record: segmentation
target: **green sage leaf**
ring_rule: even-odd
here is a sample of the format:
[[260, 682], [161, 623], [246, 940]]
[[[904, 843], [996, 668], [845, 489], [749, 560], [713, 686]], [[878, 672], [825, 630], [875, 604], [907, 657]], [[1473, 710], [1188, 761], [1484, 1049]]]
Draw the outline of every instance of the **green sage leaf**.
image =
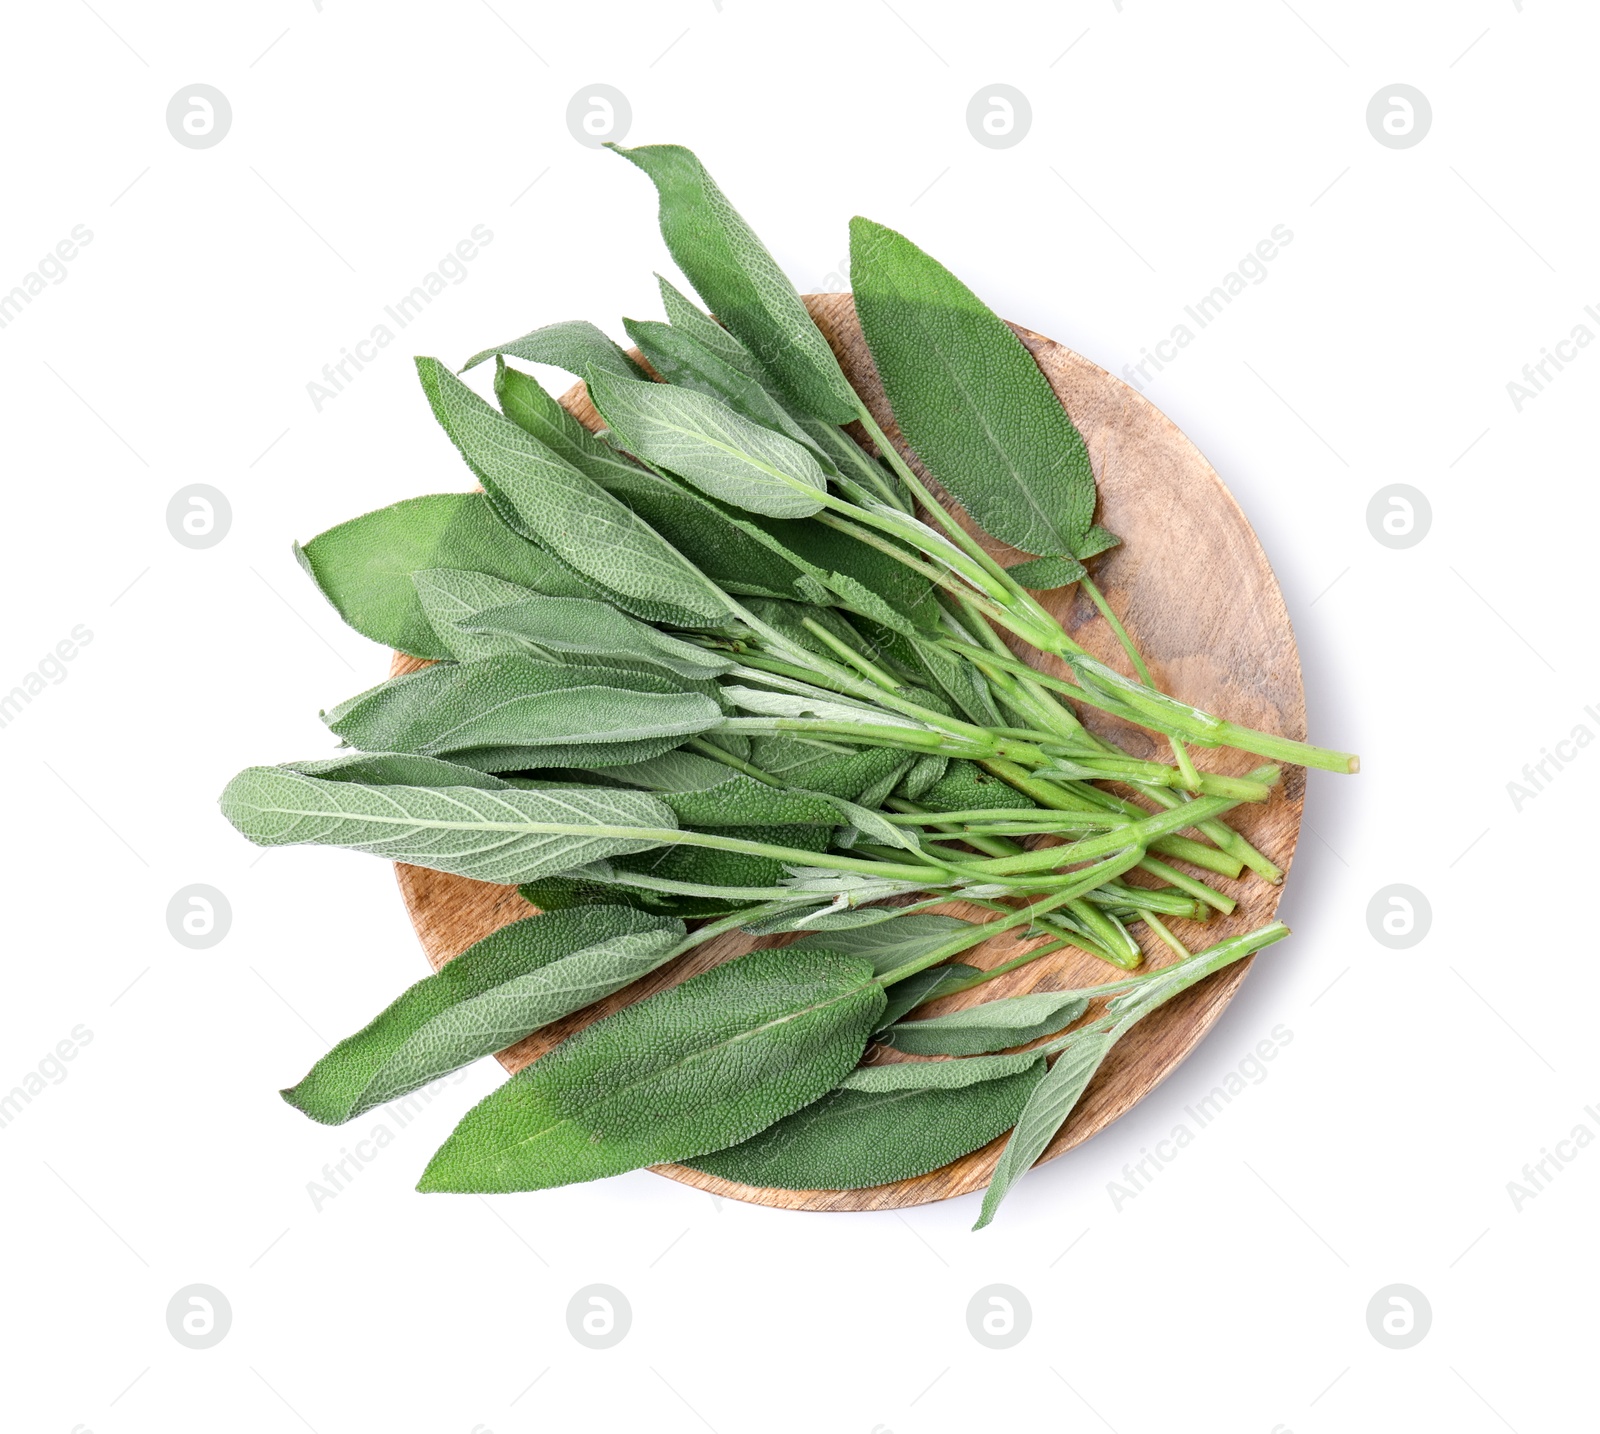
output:
[[625, 148], [608, 145], [648, 174], [659, 192], [661, 233], [675, 261], [717, 317], [757, 359], [792, 404], [831, 423], [845, 423], [856, 417], [857, 401], [832, 352], [794, 288], [763, 244], [726, 198], [696, 156], [686, 148], [670, 145]]
[[774, 787], [750, 778], [715, 761], [680, 750], [641, 763], [596, 769], [597, 776], [652, 792], [673, 809], [680, 821], [688, 825], [765, 826], [795, 824], [831, 826], [839, 820], [838, 797]]
[[285, 1099], [319, 1123], [338, 1124], [412, 1091], [480, 1057], [505, 1049], [536, 1029], [608, 995], [659, 966], [679, 947], [685, 931], [682, 922], [620, 906], [590, 906], [515, 921], [472, 945], [436, 973], [414, 984], [365, 1028], [335, 1045], [296, 1086], [282, 1092]]
[[706, 679], [727, 671], [735, 665], [732, 659], [666, 634], [603, 603], [582, 599], [544, 597], [534, 594], [504, 605], [483, 610], [462, 626], [474, 634], [511, 638], [536, 651], [556, 651], [626, 659], [658, 667], [684, 677]]
[[1032, 993], [989, 1001], [941, 1016], [898, 1023], [882, 1034], [882, 1041], [907, 1054], [966, 1056], [1007, 1049], [1059, 1031], [1081, 1017], [1088, 1007], [1088, 999], [1072, 991]]
[[872, 963], [875, 975], [883, 975], [924, 956], [956, 937], [976, 934], [978, 924], [947, 915], [929, 912], [918, 912], [901, 916], [891, 921], [851, 931], [830, 931], [826, 935], [808, 936], [791, 945], [788, 949], [832, 949], [863, 957]]
[[880, 1021], [880, 1030], [893, 1025], [918, 1006], [935, 999], [947, 988], [979, 973], [979, 969], [960, 963], [953, 962], [923, 970], [890, 985], [886, 989], [887, 1004]]
[[274, 767], [253, 767], [234, 776], [221, 796], [222, 815], [249, 840], [263, 846], [314, 844], [348, 848], [485, 881], [513, 884], [567, 871], [593, 861], [654, 848], [676, 824], [670, 809], [646, 793], [607, 789], [560, 792], [380, 786], [325, 780]]
[[[856, 1088], [847, 1083], [867, 1072], [856, 1072], [846, 1084], [739, 1145], [685, 1162], [700, 1170], [745, 1184], [783, 1189], [859, 1189], [929, 1173], [981, 1147], [1012, 1126], [1044, 1074], [1042, 1057], [1032, 1057], [1030, 1065], [1012, 1074], [961, 1085], [873, 1089]], [[900, 1070], [900, 1065], [871, 1070]]]
[[859, 217], [851, 223], [851, 268], [857, 312], [897, 422], [910, 447], [939, 483], [959, 501], [986, 532], [1030, 554], [1078, 556], [1087, 551], [1097, 492], [1086, 446], [1037, 363], [1013, 332], [954, 275], [899, 233]]
[[415, 657], [440, 658], [452, 655], [426, 618], [411, 582], [412, 571], [437, 566], [467, 568], [547, 592], [566, 579], [553, 560], [505, 525], [482, 493], [443, 493], [406, 500], [335, 526], [293, 550], [298, 560], [345, 622], [363, 635]]
[[906, 1061], [859, 1067], [841, 1082], [841, 1088], [875, 1092], [926, 1089], [954, 1089], [1035, 1069], [1045, 1058], [1043, 1051], [1030, 1051], [1010, 1054], [977, 1056], [961, 1059]]
[[508, 356], [559, 367], [581, 379], [592, 369], [628, 378], [645, 378], [644, 372], [625, 351], [592, 323], [581, 319], [543, 326], [515, 340], [481, 351], [470, 358], [461, 368], [463, 373], [491, 357]]
[[593, 1023], [526, 1068], [469, 1112], [429, 1164], [418, 1189], [493, 1193], [538, 1189], [608, 1176], [655, 1163], [689, 1158], [739, 1142], [827, 1092], [853, 1067], [884, 1001], [865, 961], [832, 952], [759, 951], [719, 966]]
[[624, 327], [654, 369], [667, 384], [692, 390], [721, 402], [751, 422], [782, 435], [810, 449], [820, 463], [824, 458], [803, 428], [761, 382], [747, 374], [691, 334], [670, 324], [624, 319]]
[[354, 782], [370, 785], [395, 785], [421, 787], [466, 786], [489, 790], [505, 790], [509, 785], [495, 775], [435, 757], [399, 752], [357, 752], [331, 758], [300, 761], [280, 764], [288, 770], [323, 779]]
[[721, 623], [730, 616], [725, 597], [705, 576], [632, 511], [579, 471], [494, 410], [435, 359], [418, 358], [418, 372], [436, 416], [504, 515], [515, 519], [519, 531], [613, 596], [617, 604], [639, 617], [688, 627]]
[[[719, 725], [723, 716], [717, 704], [703, 693], [683, 691], [677, 680], [665, 674], [558, 665], [515, 654], [435, 666], [391, 679], [345, 702], [327, 714], [329, 729], [352, 745], [375, 752], [414, 752], [435, 756], [497, 746], [581, 748], [623, 742], [661, 742], [665, 751], [687, 736]], [[601, 750], [592, 760], [552, 758], [547, 765], [606, 765], [611, 759]]]
[[1121, 1031], [1085, 1030], [1084, 1034], [1063, 1049], [1045, 1077], [1035, 1085], [1015, 1123], [1013, 1134], [1004, 1149], [986, 1191], [980, 1216], [973, 1228], [978, 1230], [990, 1223], [1009, 1190], [1036, 1161], [1066, 1121]]
[[670, 471], [720, 501], [773, 518], [806, 518], [822, 509], [828, 482], [812, 451], [779, 433], [759, 425], [707, 393], [665, 384], [629, 381], [596, 371], [591, 380], [591, 398], [620, 444], [650, 465]]

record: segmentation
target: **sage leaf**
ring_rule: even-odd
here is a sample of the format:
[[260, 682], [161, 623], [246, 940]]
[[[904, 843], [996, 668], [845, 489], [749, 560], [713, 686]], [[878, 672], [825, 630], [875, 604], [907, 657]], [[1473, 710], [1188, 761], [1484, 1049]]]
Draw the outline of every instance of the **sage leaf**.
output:
[[220, 797], [226, 819], [249, 840], [263, 846], [314, 844], [348, 848], [485, 881], [513, 884], [561, 873], [589, 862], [652, 848], [677, 827], [670, 809], [646, 793], [606, 789], [560, 792], [365, 785], [314, 778], [280, 768], [253, 766], [234, 776]]
[[671, 327], [693, 341], [727, 366], [766, 389], [772, 384], [772, 378], [739, 339], [697, 306], [661, 275], [656, 274], [659, 292]]
[[572, 466], [610, 492], [612, 483], [627, 483], [644, 472], [637, 463], [589, 431], [532, 377], [509, 367], [500, 359], [495, 370], [495, 395], [505, 416]]
[[[857, 1071], [839, 1088], [739, 1145], [685, 1162], [700, 1170], [744, 1184], [785, 1189], [859, 1189], [926, 1174], [985, 1145], [1013, 1125], [1044, 1074], [1043, 1058], [1034, 1056], [1030, 1064], [1012, 1074], [959, 1085], [863, 1089], [850, 1084], [866, 1071]], [[918, 1063], [946, 1067], [956, 1062]], [[899, 1065], [870, 1070], [906, 1069]]]
[[920, 804], [935, 812], [986, 809], [1020, 809], [1033, 807], [1032, 800], [998, 777], [992, 775], [975, 763], [962, 759], [951, 761], [944, 776], [925, 791], [918, 800]]
[[975, 934], [979, 929], [978, 924], [940, 913], [920, 912], [901, 916], [891, 921], [851, 931], [831, 931], [824, 935], [804, 937], [786, 949], [833, 949], [870, 960], [875, 975], [883, 975], [920, 958], [957, 937]]
[[472, 634], [511, 638], [536, 651], [567, 652], [625, 659], [654, 666], [688, 678], [711, 678], [735, 666], [731, 659], [662, 632], [603, 603], [584, 599], [546, 597], [534, 594], [500, 606], [483, 610], [461, 625]]
[[1011, 1137], [1001, 1155], [985, 1195], [975, 1230], [988, 1226], [1011, 1187], [1032, 1166], [1062, 1127], [1119, 1035], [1120, 1028], [1109, 1031], [1090, 1029], [1064, 1047], [1044, 1078], [1034, 1086], [1017, 1120]]
[[950, 759], [941, 754], [931, 754], [917, 759], [896, 790], [900, 795], [909, 800], [917, 800], [932, 786], [943, 777]]
[[418, 372], [435, 414], [483, 485], [497, 501], [498, 511], [514, 519], [519, 531], [612, 595], [618, 606], [648, 620], [687, 626], [721, 623], [730, 616], [724, 594], [636, 514], [511, 421], [498, 414], [435, 359], [418, 358]]
[[1076, 558], [1060, 556], [1049, 556], [1021, 562], [1008, 567], [1007, 572], [1020, 586], [1036, 590], [1050, 590], [1064, 587], [1076, 582], [1084, 576], [1086, 570]]
[[951, 963], [923, 970], [892, 984], [886, 988], [886, 1007], [881, 1019], [880, 1030], [891, 1026], [919, 1005], [937, 999], [943, 988], [956, 984], [979, 973], [978, 969], [961, 963]]
[[553, 560], [501, 522], [484, 493], [442, 493], [406, 500], [337, 525], [294, 549], [295, 556], [342, 619], [362, 635], [418, 658], [442, 658], [452, 655], [427, 621], [409, 577], [415, 569], [442, 566], [466, 568], [546, 591], [563, 579]]
[[682, 922], [620, 906], [590, 906], [515, 921], [473, 944], [436, 973], [417, 982], [359, 1032], [339, 1042], [296, 1086], [281, 1092], [287, 1101], [320, 1123], [338, 1124], [412, 1091], [480, 1057], [508, 1047], [536, 1029], [608, 995], [660, 965], [677, 950], [685, 933]]
[[322, 779], [355, 782], [367, 785], [396, 785], [420, 787], [466, 786], [489, 790], [505, 790], [509, 784], [494, 775], [439, 758], [411, 753], [393, 752], [356, 753], [330, 758], [280, 764], [288, 770]]
[[827, 478], [810, 450], [777, 432], [757, 424], [706, 393], [664, 384], [630, 381], [597, 371], [591, 378], [590, 395], [618, 442], [650, 465], [670, 471], [720, 501], [772, 518], [805, 518], [821, 510], [827, 489]]
[[757, 359], [789, 401], [806, 412], [833, 423], [846, 423], [857, 416], [857, 399], [832, 352], [794, 288], [763, 244], [733, 207], [694, 154], [682, 146], [662, 145], [627, 148], [608, 146], [643, 170], [658, 189], [660, 229], [672, 257], [717, 317]]
[[512, 1078], [468, 1113], [428, 1165], [418, 1189], [495, 1193], [539, 1189], [608, 1176], [654, 1163], [685, 1159], [741, 1141], [824, 1094], [854, 1066], [884, 1001], [865, 961], [833, 952], [757, 951], [708, 971], [591, 1024]]
[[[581, 748], [619, 742], [653, 741], [676, 747], [684, 737], [720, 724], [723, 713], [704, 693], [680, 691], [673, 678], [612, 668], [582, 668], [551, 664], [520, 655], [438, 665], [388, 680], [327, 713], [329, 729], [348, 742], [367, 751], [412, 752], [436, 756], [494, 746]], [[605, 765], [609, 759], [600, 751], [591, 762], [580, 755], [575, 765]]]
[[559, 367], [581, 379], [591, 370], [608, 372], [629, 378], [645, 377], [644, 371], [625, 351], [592, 323], [581, 319], [543, 326], [515, 340], [481, 351], [470, 358], [461, 368], [463, 373], [491, 357], [508, 356]]
[[507, 416], [631, 510], [710, 579], [727, 592], [764, 597], [795, 597], [799, 574], [779, 542], [766, 533], [752, 533], [745, 518], [727, 513], [703, 494], [673, 478], [653, 472], [592, 435], [528, 376], [502, 366], [496, 373], [496, 392]]
[[834, 700], [752, 688], [737, 684], [727, 684], [723, 690], [729, 701], [747, 711], [766, 716], [790, 718], [808, 717], [835, 722], [846, 722], [899, 729], [930, 731], [926, 725], [914, 719], [880, 709], [851, 703], [845, 699]]
[[[552, 910], [595, 901], [620, 902], [689, 919], [727, 915], [774, 896], [781, 885], [790, 885], [790, 866], [775, 858], [688, 845], [666, 845], [634, 855], [620, 856], [524, 884], [523, 895], [541, 909]], [[829, 829], [812, 825], [786, 826], [697, 826], [690, 829], [715, 836], [729, 836], [807, 851], [821, 851], [828, 845]]]
[[828, 909], [814, 905], [754, 920], [740, 928], [750, 935], [769, 935], [798, 931], [809, 932], [852, 930], [894, 919], [899, 915], [899, 908], [869, 906]]
[[1008, 1049], [1058, 1031], [1084, 1015], [1089, 1001], [1074, 991], [1054, 992], [1037, 992], [985, 1002], [940, 1016], [899, 1023], [882, 1033], [882, 1041], [907, 1054], [967, 1056]]
[[853, 845], [858, 838], [864, 837], [877, 844], [910, 851], [919, 851], [922, 845], [914, 833], [888, 822], [880, 813], [841, 798], [829, 798], [847, 824], [847, 839], [840, 839], [837, 844], [847, 846]]
[[411, 574], [419, 601], [428, 620], [456, 660], [463, 662], [490, 656], [525, 655], [545, 656], [553, 660], [553, 653], [534, 653], [530, 644], [502, 635], [471, 632], [464, 626], [482, 612], [517, 601], [528, 595], [531, 590], [478, 572], [445, 568], [426, 568]]
[[594, 775], [650, 791], [672, 808], [681, 822], [689, 825], [760, 826], [795, 824], [832, 826], [838, 819], [840, 799], [832, 796], [772, 787], [752, 779], [712, 760], [679, 750], [654, 759], [625, 766], [599, 768]]
[[1077, 556], [1087, 552], [1097, 492], [1086, 446], [1040, 368], [1015, 334], [956, 277], [900, 233], [858, 217], [851, 223], [851, 270], [858, 315], [900, 430], [922, 463], [988, 533], [1030, 554]]
[[954, 1089], [1040, 1067], [1046, 1056], [1042, 1050], [1008, 1054], [976, 1056], [962, 1059], [907, 1061], [859, 1067], [841, 1082], [841, 1088], [875, 1092], [923, 1089]]
[[667, 384], [692, 390], [721, 402], [749, 421], [808, 447], [819, 462], [826, 461], [806, 432], [762, 383], [734, 366], [691, 334], [670, 324], [624, 319], [624, 327], [654, 369]]
[[752, 738], [750, 759], [754, 765], [791, 788], [828, 793], [869, 806], [878, 806], [894, 787], [912, 760], [900, 752], [885, 748], [854, 750], [785, 734]]

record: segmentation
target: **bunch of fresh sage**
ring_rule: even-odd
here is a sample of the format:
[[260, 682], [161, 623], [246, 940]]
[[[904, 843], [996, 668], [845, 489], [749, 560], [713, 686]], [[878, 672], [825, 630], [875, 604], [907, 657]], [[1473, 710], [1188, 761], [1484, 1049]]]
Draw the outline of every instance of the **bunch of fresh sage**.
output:
[[[635, 355], [583, 320], [554, 324], [472, 356], [462, 373], [493, 358], [495, 407], [437, 359], [417, 360], [427, 401], [481, 488], [413, 498], [337, 526], [295, 550], [305, 570], [352, 628], [430, 664], [360, 693], [324, 713], [339, 755], [241, 771], [221, 797], [226, 818], [256, 844], [324, 843], [522, 889], [530, 910], [409, 989], [283, 1094], [313, 1120], [342, 1123], [590, 1005], [725, 931], [800, 938], [725, 962], [591, 1023], [521, 1071], [466, 1116], [421, 1177], [424, 1191], [520, 1192], [676, 1161], [750, 1185], [855, 1189], [931, 1172], [1010, 1131], [979, 1224], [1059, 1131], [1112, 1045], [1133, 1023], [1201, 978], [1287, 935], [1278, 923], [1192, 953], [1167, 924], [1235, 910], [1216, 880], [1283, 873], [1225, 819], [1235, 806], [1269, 799], [1284, 761], [1353, 773], [1354, 756], [1242, 727], [1162, 693], [1084, 565], [1119, 541], [1095, 522], [1096, 486], [1082, 437], [1022, 342], [963, 283], [900, 234], [860, 218], [850, 228], [855, 307], [905, 449], [890, 441], [772, 257], [686, 148], [618, 150], [656, 183], [666, 246], [710, 312], [662, 279], [663, 321], [623, 321]], [[995, 999], [930, 1017], [918, 1010], [1067, 946], [1116, 968], [1105, 984]], [[1128, 674], [1092, 658], [1034, 596], [1075, 582], [1097, 604], [1126, 653]], [[560, 366], [580, 378], [605, 427], [593, 433], [509, 359]], [[1172, 762], [1130, 754], [1090, 731], [1073, 704], [1095, 708], [1166, 737]], [[1189, 749], [1228, 745], [1267, 759], [1245, 777], [1202, 771]], [[1041, 942], [987, 970], [953, 959], [1007, 930]], [[990, 536], [1030, 556], [1003, 567], [936, 498], [930, 480]], [[1046, 677], [1015, 655], [1005, 636], [1063, 661], [1071, 680]], [[1142, 971], [1141, 926], [1175, 957]], [[957, 898], [993, 917], [977, 923], [928, 909]]]

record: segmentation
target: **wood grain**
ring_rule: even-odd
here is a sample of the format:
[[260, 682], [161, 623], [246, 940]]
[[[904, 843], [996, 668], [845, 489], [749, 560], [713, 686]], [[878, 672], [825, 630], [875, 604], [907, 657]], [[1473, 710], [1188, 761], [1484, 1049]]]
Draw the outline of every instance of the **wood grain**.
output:
[[[1087, 442], [1100, 492], [1099, 520], [1122, 538], [1122, 545], [1093, 561], [1096, 580], [1138, 644], [1159, 687], [1186, 701], [1255, 728], [1295, 738], [1305, 737], [1304, 699], [1297, 650], [1280, 590], [1250, 526], [1213, 469], [1171, 422], [1135, 391], [1074, 352], [1017, 327]], [[1219, 972], [1143, 1020], [1115, 1047], [1071, 1117], [1041, 1159], [1052, 1160], [1107, 1127], [1167, 1077], [1204, 1036], [1247, 975], [1248, 960]], [[425, 953], [436, 969], [485, 935], [530, 910], [514, 888], [490, 885], [418, 867], [396, 865], [400, 888]], [[729, 1198], [793, 1210], [878, 1210], [931, 1202], [980, 1189], [987, 1183], [1003, 1139], [922, 1177], [859, 1191], [794, 1191], [746, 1187], [674, 1164], [654, 1167], [663, 1175]], [[592, 1020], [756, 946], [782, 944], [786, 937], [755, 940], [731, 932], [616, 994], [529, 1037], [499, 1056], [510, 1072], [519, 1069]], [[847, 294], [809, 295], [805, 302], [889, 437], [899, 440]], [[1111, 969], [1085, 954], [1063, 951], [928, 1008], [931, 1013], [1001, 996], [1114, 980]], [[1304, 773], [1291, 767], [1268, 804], [1238, 808], [1229, 820], [1287, 872], [1293, 855], [1303, 806]], [[1271, 921], [1281, 890], [1247, 874], [1240, 881], [1206, 878], [1240, 903], [1234, 915], [1205, 923], [1175, 922], [1174, 929], [1193, 950]], [[1082, 646], [1120, 670], [1128, 670], [1118, 645], [1092, 604], [1072, 589], [1041, 598]], [[1169, 758], [1164, 740], [1083, 710], [1085, 720], [1140, 755]], [[1027, 943], [1001, 936], [960, 959], [985, 968], [1007, 960]], [[1240, 774], [1259, 762], [1243, 753], [1195, 751], [1198, 766]], [[582, 422], [599, 426], [580, 384], [561, 400]], [[1172, 955], [1151, 938], [1145, 944], [1151, 965], [1165, 964]], [[395, 673], [425, 665], [397, 653]], [[953, 902], [942, 910], [981, 917], [986, 914]], [[1045, 670], [1060, 670], [1034, 652], [1021, 652]], [[898, 1054], [874, 1048], [870, 1060], [898, 1060]]]

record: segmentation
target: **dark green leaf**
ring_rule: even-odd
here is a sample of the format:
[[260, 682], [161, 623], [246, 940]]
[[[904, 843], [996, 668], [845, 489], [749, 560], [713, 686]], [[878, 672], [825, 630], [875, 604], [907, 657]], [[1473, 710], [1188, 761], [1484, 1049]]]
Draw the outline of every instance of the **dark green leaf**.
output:
[[471, 569], [547, 592], [564, 577], [551, 558], [502, 523], [482, 493], [444, 493], [410, 499], [342, 523], [295, 548], [296, 557], [340, 615], [356, 632], [416, 657], [441, 658], [451, 655], [425, 618], [410, 578], [416, 569], [443, 566]]
[[986, 809], [1016, 809], [1033, 807], [1033, 801], [998, 777], [992, 775], [974, 763], [963, 759], [951, 761], [944, 777], [923, 793], [919, 801], [921, 805], [935, 812]]
[[[559, 665], [523, 656], [503, 656], [435, 666], [392, 679], [344, 703], [327, 714], [329, 729], [351, 744], [371, 752], [414, 752], [437, 756], [494, 746], [565, 747], [662, 740], [675, 747], [686, 736], [720, 724], [722, 714], [716, 703], [702, 693], [683, 691], [681, 681], [667, 674]], [[609, 759], [602, 753], [595, 762], [581, 761], [575, 765], [606, 765]]]
[[1045, 1077], [1031, 1091], [990, 1181], [975, 1230], [989, 1224], [1012, 1185], [1032, 1166], [1060, 1130], [1121, 1031], [1088, 1030], [1065, 1046]]
[[631, 510], [512, 422], [498, 414], [435, 359], [418, 358], [418, 372], [437, 418], [496, 502], [502, 516], [511, 515], [525, 535], [613, 595], [618, 606], [649, 620], [687, 626], [722, 623], [730, 615], [725, 598], [699, 571]]
[[495, 931], [410, 988], [361, 1031], [335, 1045], [284, 1098], [313, 1119], [328, 1124], [341, 1123], [418, 1088], [480, 1057], [508, 1047], [534, 1030], [614, 992], [658, 966], [679, 946], [685, 932], [681, 922], [620, 906], [590, 906], [575, 911], [525, 918]]
[[924, 465], [989, 534], [1031, 554], [1077, 556], [1086, 549], [1097, 496], [1086, 445], [1032, 356], [1000, 318], [950, 272], [899, 233], [858, 217], [851, 224], [851, 268], [858, 314], [901, 433]]
[[467, 1115], [428, 1166], [418, 1188], [491, 1193], [538, 1189], [606, 1176], [660, 1162], [685, 1159], [741, 1141], [822, 1095], [853, 1067], [884, 1001], [865, 961], [831, 952], [762, 951], [728, 962], [590, 1025], [515, 1076]]
[[920, 971], [886, 988], [887, 1006], [881, 1018], [880, 1029], [891, 1026], [919, 1005], [937, 998], [943, 989], [979, 973], [979, 969], [960, 963], [950, 963]]
[[673, 809], [685, 825], [764, 826], [795, 824], [834, 826], [840, 818], [834, 798], [765, 785], [712, 760], [683, 751], [674, 751], [656, 759], [622, 767], [604, 767], [595, 774], [620, 783], [652, 792]]
[[788, 949], [833, 949], [860, 956], [872, 962], [875, 975], [882, 975], [925, 955], [956, 937], [976, 934], [979, 924], [942, 914], [919, 912], [902, 916], [892, 921], [851, 931], [841, 931], [804, 937]]
[[531, 592], [504, 604], [483, 609], [461, 623], [463, 630], [474, 635], [509, 639], [536, 653], [550, 651], [619, 659], [664, 670], [685, 678], [710, 679], [734, 666], [733, 659], [674, 637], [633, 618], [604, 603], [583, 599], [545, 597]]
[[490, 357], [508, 356], [559, 367], [582, 379], [591, 368], [631, 378], [645, 377], [644, 372], [616, 343], [589, 321], [576, 320], [556, 323], [535, 330], [518, 339], [482, 351], [470, 358], [460, 371], [464, 373]]
[[661, 145], [625, 149], [610, 146], [639, 167], [655, 182], [660, 198], [660, 227], [670, 253], [708, 306], [772, 377], [788, 400], [804, 411], [834, 423], [845, 423], [856, 417], [856, 399], [833, 354], [788, 278], [690, 150], [679, 146]]
[[793, 597], [799, 573], [765, 534], [755, 536], [746, 529], [744, 515], [734, 517], [684, 483], [648, 470], [594, 437], [528, 376], [503, 367], [497, 374], [497, 391], [506, 415], [629, 508], [725, 591], [767, 597]]
[[899, 1023], [882, 1034], [882, 1041], [907, 1054], [967, 1056], [1008, 1049], [1061, 1030], [1082, 1016], [1089, 1002], [1075, 991], [1041, 992], [989, 1001], [941, 1016]]
[[702, 1171], [747, 1185], [789, 1189], [853, 1189], [871, 1187], [928, 1173], [983, 1146], [1013, 1125], [1043, 1073], [1043, 1059], [1035, 1056], [1030, 1064], [1016, 1073], [960, 1086], [874, 1090], [839, 1088], [739, 1145], [685, 1162]]

